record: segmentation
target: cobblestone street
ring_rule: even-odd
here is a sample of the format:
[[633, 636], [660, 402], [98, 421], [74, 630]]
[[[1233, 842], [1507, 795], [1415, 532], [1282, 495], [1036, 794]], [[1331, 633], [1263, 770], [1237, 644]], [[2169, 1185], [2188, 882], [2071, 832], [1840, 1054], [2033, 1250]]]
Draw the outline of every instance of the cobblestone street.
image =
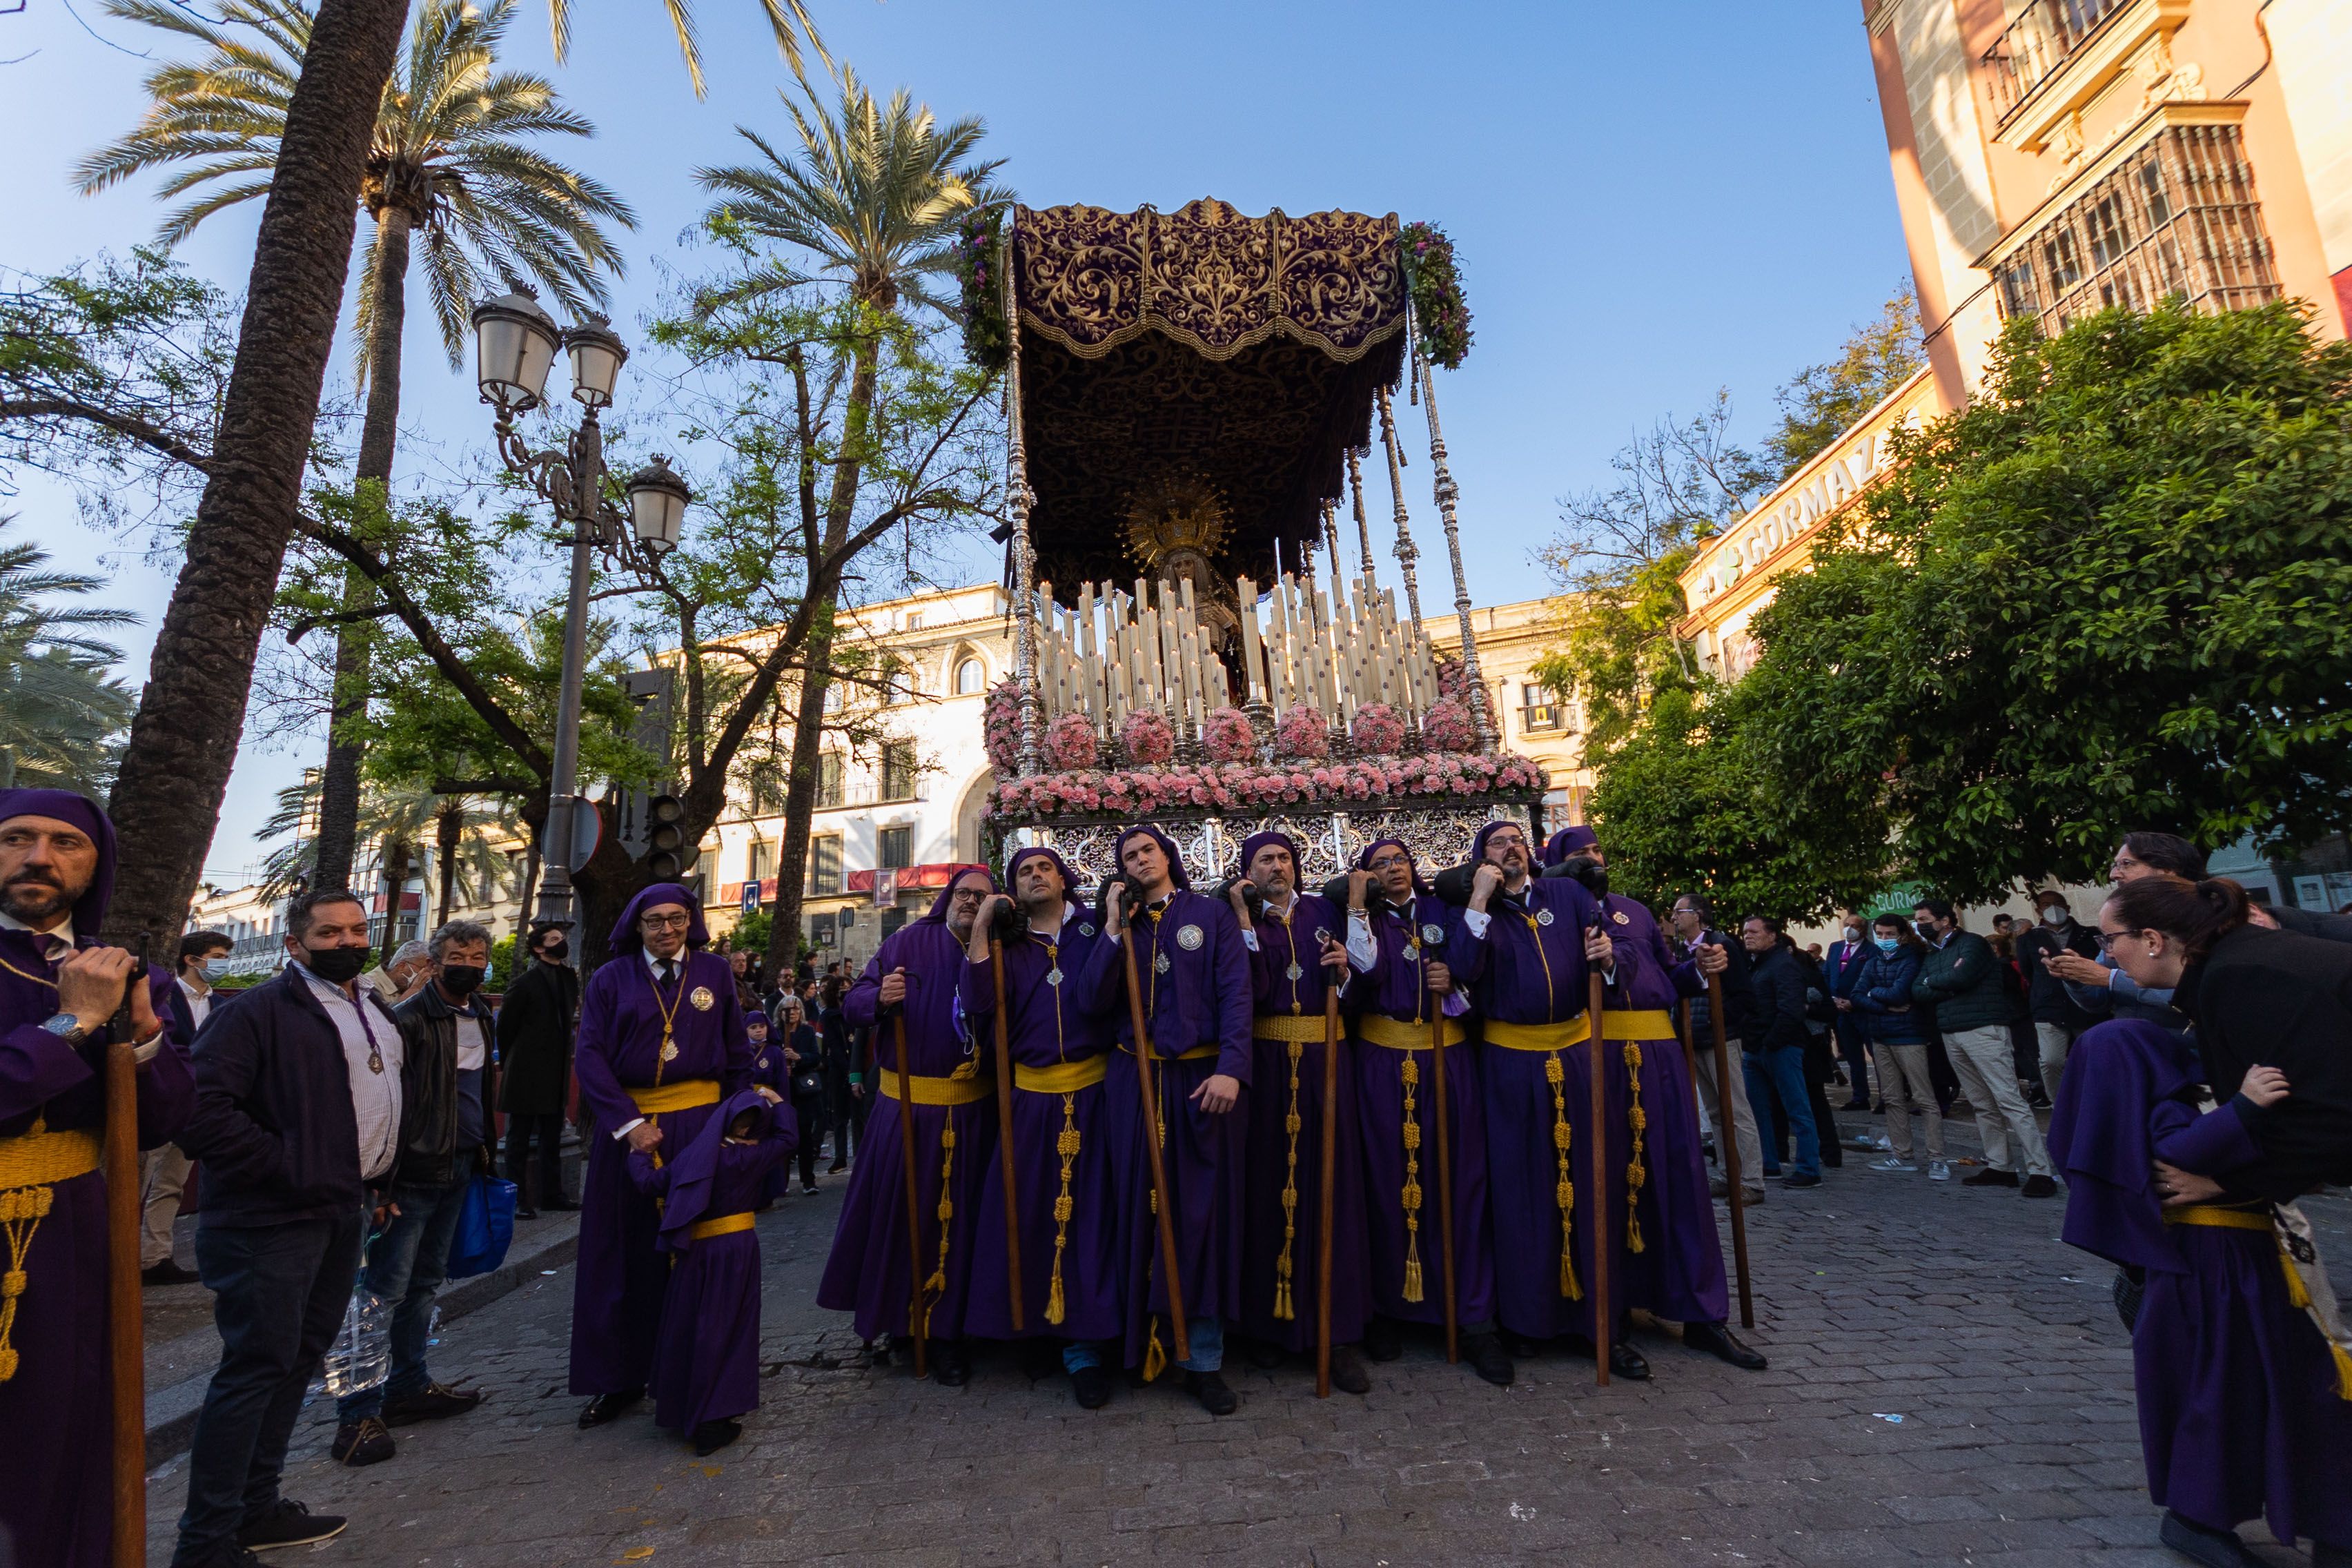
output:
[[[1120, 1393], [1104, 1412], [1080, 1412], [1058, 1375], [1033, 1386], [1007, 1356], [984, 1357], [961, 1392], [869, 1365], [844, 1321], [811, 1301], [847, 1177], [783, 1203], [759, 1226], [768, 1266], [765, 1402], [737, 1447], [700, 1462], [640, 1416], [583, 1434], [563, 1382], [572, 1272], [562, 1268], [451, 1326], [433, 1357], [436, 1375], [488, 1388], [491, 1402], [465, 1419], [401, 1430], [394, 1461], [352, 1472], [326, 1460], [332, 1408], [314, 1397], [287, 1470], [287, 1495], [353, 1520], [342, 1539], [272, 1561], [360, 1565], [1133, 1563], [1501, 1564], [1555, 1560], [1615, 1565], [1931, 1563], [1997, 1566], [2169, 1564], [2144, 1493], [2125, 1337], [2108, 1300], [2110, 1268], [2057, 1241], [2062, 1205], [1866, 1170], [1854, 1154], [1817, 1190], [1773, 1194], [1750, 1217], [1762, 1373], [1742, 1373], [1650, 1329], [1638, 1337], [1655, 1381], [1595, 1389], [1591, 1362], [1556, 1356], [1523, 1365], [1514, 1389], [1491, 1389], [1423, 1341], [1374, 1373], [1369, 1398], [1314, 1399], [1310, 1369], [1227, 1370], [1244, 1402], [1236, 1416], [1213, 1421], [1170, 1384]], [[165, 1563], [184, 1477], [184, 1457], [158, 1472], [152, 1492], [153, 1563]], [[2314, 1205], [2339, 1265], [2352, 1253], [2342, 1202]], [[1971, 1131], [1953, 1123], [1954, 1154], [1974, 1153]], [[2294, 1561], [2250, 1525], [2267, 1561]]]

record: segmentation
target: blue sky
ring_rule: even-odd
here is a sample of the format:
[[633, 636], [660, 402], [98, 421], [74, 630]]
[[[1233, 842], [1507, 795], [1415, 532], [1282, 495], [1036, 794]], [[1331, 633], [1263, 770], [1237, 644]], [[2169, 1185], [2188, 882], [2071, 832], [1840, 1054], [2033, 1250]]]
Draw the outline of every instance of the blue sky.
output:
[[[1024, 202], [1172, 206], [1212, 194], [1251, 212], [1343, 207], [1439, 222], [1455, 240], [1477, 334], [1470, 359], [1440, 384], [1473, 594], [1483, 604], [1540, 593], [1528, 556], [1554, 529], [1557, 497], [1606, 480], [1608, 459], [1635, 427], [1730, 389], [1745, 437], [1769, 427], [1773, 389], [1870, 316], [1907, 270], [1859, 6], [1850, 2], [1404, 5], [1381, 0], [1116, 5], [1101, 0], [810, 0], [830, 46], [880, 89], [903, 84], [945, 116], [979, 113]], [[602, 134], [562, 154], [619, 189], [641, 214], [614, 320], [632, 338], [703, 203], [691, 170], [740, 158], [737, 123], [786, 133], [774, 90], [785, 75], [751, 0], [699, 0], [711, 90], [695, 100], [655, 0], [576, 6], [571, 63], [551, 65], [541, 0], [521, 0], [513, 63], [547, 71]], [[0, 27], [0, 145], [10, 146], [0, 264], [38, 271], [145, 237], [157, 219], [151, 181], [85, 199], [68, 182], [75, 160], [137, 119], [142, 77], [171, 45], [99, 14], [90, 0], [33, 0]], [[404, 381], [405, 459], [457, 467], [487, 445], [488, 426], [467, 377], [446, 371], [427, 319], [413, 311]], [[60, 496], [30, 487], [11, 505], [59, 556], [114, 570], [113, 599], [142, 615], [125, 673], [140, 681], [171, 578], [123, 542], [79, 530]], [[259, 858], [250, 837], [276, 788], [315, 755], [247, 748], [207, 868], [222, 878]], [[257, 214], [217, 217], [182, 249], [200, 273], [241, 289]], [[1423, 463], [1407, 476], [1417, 531], [1435, 531]], [[340, 346], [331, 385], [349, 389]]]

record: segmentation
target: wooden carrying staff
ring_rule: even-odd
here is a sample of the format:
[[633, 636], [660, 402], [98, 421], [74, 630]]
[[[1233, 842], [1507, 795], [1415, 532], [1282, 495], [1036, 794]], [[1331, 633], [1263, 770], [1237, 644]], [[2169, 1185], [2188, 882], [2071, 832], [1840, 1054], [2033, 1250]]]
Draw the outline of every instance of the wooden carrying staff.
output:
[[917, 1377], [928, 1373], [922, 1307], [925, 1279], [918, 1182], [918, 1159], [912, 1113], [914, 1100], [902, 1002], [892, 1016], [898, 1082], [910, 1271], [908, 1330], [913, 1344]]
[[1332, 1243], [1337, 1121], [1339, 986], [1327, 974], [1324, 1063], [1320, 1140], [1320, 1183], [1318, 1221], [1317, 1397], [1328, 1398], [1330, 1393]]
[[[1128, 918], [1124, 952], [1125, 972], [1150, 1170], [1177, 1361], [1191, 1359], [1172, 1208], [1159, 1138], [1160, 1115], [1151, 1070], [1151, 1050], [1144, 1016], [1135, 948], [1132, 911], [1122, 910]], [[1149, 1317], [1147, 1270], [1145, 1312]]]
[[1439, 1199], [1439, 1211], [1446, 1356], [1449, 1364], [1459, 1363], [1458, 1311], [1454, 1228], [1453, 1164], [1451, 1160], [1449, 1100], [1444, 1060], [1444, 1019], [1440, 997], [1427, 992], [1424, 963], [1424, 996], [1431, 1012], [1432, 1071]]
[[110, 1027], [105, 1058], [106, 1122], [103, 1153], [107, 1208], [113, 1511], [111, 1561], [115, 1568], [143, 1568], [148, 1552], [144, 1468], [143, 1327], [140, 1250], [142, 1215], [132, 987], [149, 984], [148, 939], [142, 936], [136, 964]]
[[1744, 1190], [1733, 1107], [1733, 1092], [1724, 1018], [1723, 992], [1719, 974], [1709, 973], [1706, 977], [1717, 1090], [1717, 1131], [1724, 1151], [1727, 1190], [1731, 1223], [1742, 1328], [1753, 1328], [1754, 1321], [1744, 1215]]
[[1013, 1123], [1013, 1071], [1009, 1053], [1005, 978], [1001, 941], [992, 936], [989, 942], [994, 993], [994, 1037], [999, 1109], [1000, 1142], [1008, 1260], [1008, 1293], [1011, 1327], [1017, 1334], [1024, 1330], [1022, 1270]]
[[[1593, 1303], [1593, 1335], [1599, 1386], [1608, 1386], [1614, 1326], [1610, 1288], [1610, 1205], [1606, 1194], [1607, 1156], [1605, 1084], [1605, 981], [1599, 968], [1587, 964], [1590, 972], [1588, 998], [1591, 1126], [1590, 1181], [1592, 1201], [1589, 1227], [1591, 1242], [1591, 1262], [1587, 1281]], [[1606, 934], [1598, 924], [1591, 934]]]

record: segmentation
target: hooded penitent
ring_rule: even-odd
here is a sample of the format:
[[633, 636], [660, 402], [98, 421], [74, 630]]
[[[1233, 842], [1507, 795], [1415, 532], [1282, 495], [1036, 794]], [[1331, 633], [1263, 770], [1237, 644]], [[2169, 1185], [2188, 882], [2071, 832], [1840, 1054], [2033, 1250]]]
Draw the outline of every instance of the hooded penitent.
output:
[[78, 793], [53, 789], [23, 788], [0, 790], [0, 822], [25, 816], [44, 817], [70, 824], [89, 836], [98, 851], [94, 875], [72, 909], [71, 924], [78, 938], [97, 935], [110, 900], [116, 868], [115, 832], [110, 819], [94, 803]]
[[686, 942], [689, 951], [699, 951], [709, 942], [699, 899], [677, 883], [657, 883], [642, 889], [626, 904], [609, 938], [610, 950], [616, 954], [635, 954], [645, 947], [637, 921], [646, 910], [666, 904], [677, 904], [685, 907], [690, 921]]

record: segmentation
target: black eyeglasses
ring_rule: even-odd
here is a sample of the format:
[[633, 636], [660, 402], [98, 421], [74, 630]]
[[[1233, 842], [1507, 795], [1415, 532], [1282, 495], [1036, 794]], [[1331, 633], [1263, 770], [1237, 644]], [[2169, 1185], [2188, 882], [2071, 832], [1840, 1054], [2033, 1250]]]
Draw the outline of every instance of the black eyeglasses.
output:
[[647, 931], [673, 929], [687, 929], [691, 923], [691, 917], [682, 913], [666, 916], [648, 914], [640, 917], [641, 929]]
[[2102, 929], [2095, 933], [2099, 949], [2104, 952], [2112, 951], [2115, 943], [2122, 940], [2141, 934], [2138, 930], [2128, 930], [2118, 931], [2111, 931]]

